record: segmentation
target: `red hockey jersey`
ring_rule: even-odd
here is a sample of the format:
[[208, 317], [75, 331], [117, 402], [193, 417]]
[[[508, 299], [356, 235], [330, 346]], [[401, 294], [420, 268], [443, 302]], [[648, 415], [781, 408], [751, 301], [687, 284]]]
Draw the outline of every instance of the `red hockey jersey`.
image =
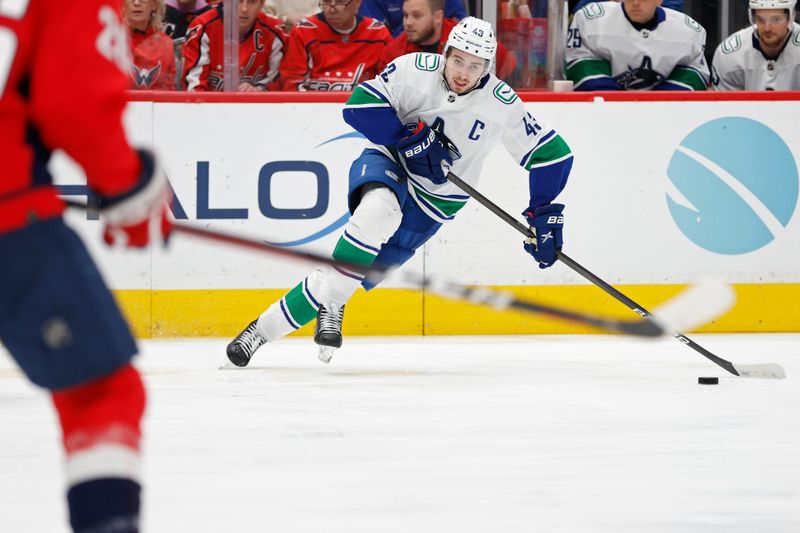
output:
[[293, 29], [290, 35], [287, 53], [280, 68], [281, 82], [284, 90], [319, 91], [351, 91], [362, 81], [375, 77], [379, 71], [378, 64], [387, 43], [391, 40], [391, 36], [384, 24], [368, 17], [357, 16], [356, 28], [350, 34], [340, 34], [326, 22], [322, 12], [299, 22]]
[[134, 89], [153, 90], [175, 90], [176, 66], [173, 42], [163, 31], [155, 31], [151, 26], [145, 32], [129, 29], [133, 59], [133, 63], [131, 73]]
[[[224, 73], [224, 31], [221, 6], [217, 6], [194, 19], [187, 32], [187, 39], [183, 49], [183, 78], [186, 91], [219, 91], [223, 89]], [[278, 89], [277, 79], [286, 41], [288, 36], [282, 23], [279, 19], [261, 12], [249, 32], [240, 37], [239, 50], [240, 82], [246, 82], [263, 89]]]
[[55, 4], [45, 0], [20, 0], [0, 3], [0, 143], [4, 161], [0, 168], [0, 233], [18, 229], [37, 220], [59, 216], [64, 208], [47, 168], [51, 151], [61, 148], [84, 168], [90, 188], [104, 195], [116, 195], [130, 189], [137, 180], [140, 165], [138, 157], [126, 140], [121, 120], [126, 103], [125, 90], [130, 84], [130, 54], [126, 29], [120, 20], [118, 1], [88, 0]]
[[[442, 31], [440, 39], [436, 46], [426, 47], [424, 49], [418, 45], [408, 42], [406, 33], [402, 32], [388, 44], [385, 50], [380, 63], [380, 71], [389, 63], [396, 58], [406, 54], [415, 52], [442, 53], [450, 33], [453, 28], [457, 25], [458, 21], [453, 19], [445, 18], [442, 24]], [[496, 57], [496, 76], [501, 79], [504, 79], [511, 75], [516, 67], [517, 62], [515, 57], [502, 43], [498, 42]]]

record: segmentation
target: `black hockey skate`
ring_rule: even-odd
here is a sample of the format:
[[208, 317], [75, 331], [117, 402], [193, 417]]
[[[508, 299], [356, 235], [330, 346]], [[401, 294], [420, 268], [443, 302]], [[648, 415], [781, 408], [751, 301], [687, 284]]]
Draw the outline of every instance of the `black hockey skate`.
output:
[[329, 363], [336, 349], [341, 347], [343, 341], [341, 332], [343, 319], [344, 306], [338, 307], [334, 305], [321, 305], [319, 309], [315, 329], [314, 342], [319, 346], [318, 359], [324, 363]]
[[254, 320], [236, 337], [227, 345], [226, 351], [228, 359], [235, 365], [239, 367], [243, 367], [247, 365], [257, 349], [266, 343], [267, 339], [260, 334], [257, 328], [257, 320]]

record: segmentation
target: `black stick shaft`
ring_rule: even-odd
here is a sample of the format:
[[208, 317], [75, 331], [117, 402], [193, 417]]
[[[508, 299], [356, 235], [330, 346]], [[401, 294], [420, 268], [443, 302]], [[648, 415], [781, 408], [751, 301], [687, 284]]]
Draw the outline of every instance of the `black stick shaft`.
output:
[[[469, 287], [442, 280], [430, 280], [418, 274], [409, 273], [404, 276], [409, 282], [442, 296], [468, 301], [476, 304], [489, 306], [499, 310], [513, 309], [535, 313], [566, 321], [588, 325], [609, 331], [643, 337], [656, 337], [666, 333], [659, 324], [642, 320], [628, 321], [591, 315], [519, 299], [509, 293], [496, 291], [480, 287]], [[384, 269], [342, 262], [332, 258], [312, 253], [298, 251], [272, 245], [265, 242], [178, 222], [172, 222], [173, 233], [189, 235], [207, 240], [234, 245], [287, 258], [337, 266], [369, 276], [381, 277], [387, 273]], [[63, 200], [68, 206], [84, 210], [93, 209], [84, 203], [67, 199]]]
[[[631, 309], [639, 315], [648, 319], [652, 318], [652, 314], [643, 307], [597, 276], [562, 252], [557, 250], [557, 257], [573, 270]], [[452, 182], [477, 201], [526, 237], [533, 237], [530, 228], [505, 211], [450, 171], [447, 176], [448, 180]], [[730, 373], [739, 376], [738, 372], [732, 363], [712, 353], [684, 335], [678, 332], [673, 332], [672, 335], [682, 343], [688, 346]]]

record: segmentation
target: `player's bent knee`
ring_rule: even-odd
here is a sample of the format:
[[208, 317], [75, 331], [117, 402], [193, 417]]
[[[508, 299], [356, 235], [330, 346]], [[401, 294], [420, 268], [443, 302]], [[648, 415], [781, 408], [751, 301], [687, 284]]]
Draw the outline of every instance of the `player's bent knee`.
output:
[[383, 186], [368, 189], [362, 198], [361, 202], [351, 217], [349, 224], [362, 234], [367, 235], [373, 240], [385, 243], [398, 229], [402, 220], [402, 211], [398, 199], [392, 190]]

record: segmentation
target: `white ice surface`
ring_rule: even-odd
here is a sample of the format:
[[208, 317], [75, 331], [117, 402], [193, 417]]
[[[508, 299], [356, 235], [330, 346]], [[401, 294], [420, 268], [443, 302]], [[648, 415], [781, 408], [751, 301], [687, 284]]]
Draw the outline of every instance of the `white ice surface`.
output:
[[[800, 532], [800, 335], [699, 335], [691, 337], [713, 352], [736, 363], [780, 363], [789, 376], [782, 381], [735, 378], [672, 338], [649, 343], [609, 336], [463, 337], [349, 339], [327, 367], [318, 362], [311, 339], [288, 340], [264, 347], [245, 370], [223, 364], [226, 339], [206, 340], [145, 341], [139, 362], [151, 395], [144, 427], [144, 532], [279, 532], [704, 532], [747, 533]], [[0, 348], [0, 533], [60, 533], [67, 532], [58, 428], [47, 395], [29, 385]], [[698, 386], [697, 376], [720, 376], [719, 386]]]

